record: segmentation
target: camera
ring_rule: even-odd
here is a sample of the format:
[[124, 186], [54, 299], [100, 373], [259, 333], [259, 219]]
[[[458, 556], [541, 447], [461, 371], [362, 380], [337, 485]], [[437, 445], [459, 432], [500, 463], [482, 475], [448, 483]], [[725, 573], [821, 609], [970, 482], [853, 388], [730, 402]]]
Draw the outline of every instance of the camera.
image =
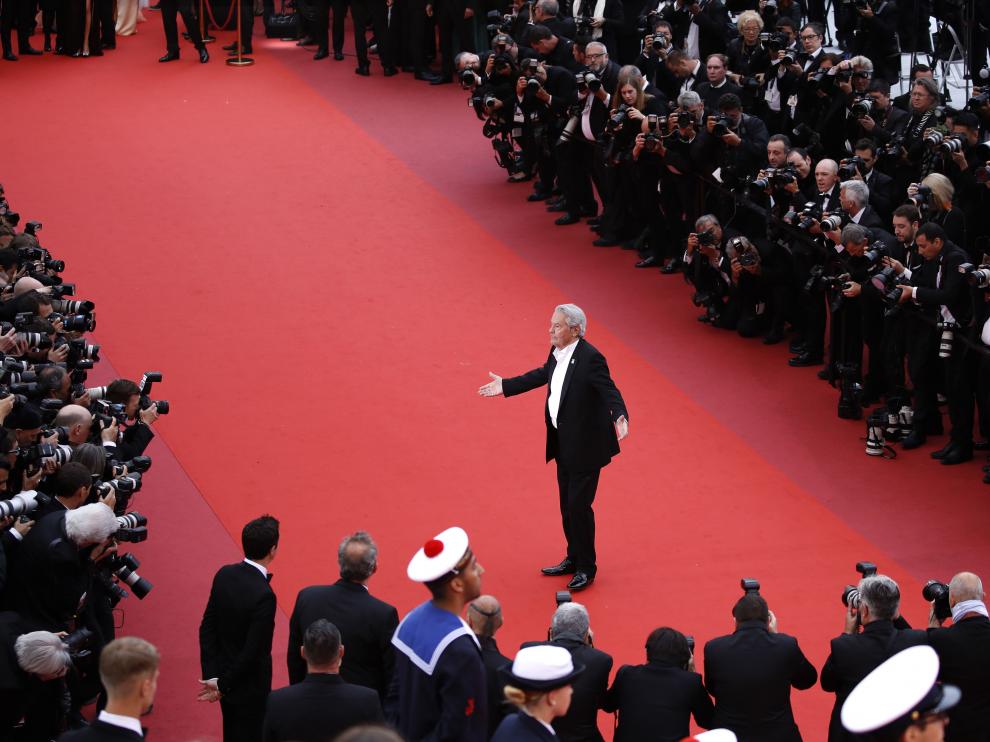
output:
[[108, 557], [104, 568], [112, 574], [118, 581], [127, 585], [135, 597], [142, 600], [148, 595], [153, 588], [153, 584], [138, 574], [136, 570], [140, 567], [140, 561], [132, 554], [126, 553], [119, 556]]
[[849, 105], [849, 114], [855, 118], [860, 119], [872, 115], [874, 109], [874, 105], [872, 99], [868, 97], [860, 97], [855, 99], [853, 103]]
[[46, 505], [50, 502], [51, 498], [42, 493], [29, 490], [18, 494], [6, 500], [0, 500], [0, 518], [16, 517], [33, 512], [37, 507]]
[[[852, 585], [847, 585], [843, 591], [841, 599], [844, 606], [849, 607], [858, 608], [860, 603], [860, 595], [857, 587]], [[878, 569], [875, 564], [868, 562], [857, 562], [855, 568], [862, 578], [868, 577], [877, 574]]]
[[601, 89], [602, 83], [595, 73], [591, 72], [587, 72], [583, 73], [577, 73], [576, 77], [579, 90], [587, 90], [594, 93]]
[[629, 108], [628, 104], [623, 103], [618, 106], [614, 113], [610, 114], [608, 121], [606, 123], [606, 131], [612, 133], [619, 129], [625, 122], [627, 118], [627, 112]]
[[653, 36], [651, 47], [654, 51], [658, 53], [667, 49], [669, 45], [669, 41], [665, 35], [658, 34]]
[[877, 265], [885, 257], [889, 257], [889, 249], [885, 243], [878, 241], [870, 245], [864, 252], [863, 258], [868, 261], [871, 265]]
[[555, 602], [557, 607], [565, 603], [572, 602], [572, 594], [566, 590], [561, 591], [557, 591], [555, 594]]
[[971, 263], [963, 263], [958, 267], [958, 271], [963, 274], [970, 285], [976, 288], [985, 289], [990, 288], [990, 265], [983, 265], [975, 266]]
[[477, 82], [477, 78], [473, 69], [465, 69], [460, 74], [460, 83], [463, 89], [469, 88], [474, 86]]
[[740, 586], [745, 594], [759, 594], [760, 588], [760, 584], [758, 580], [751, 578], [742, 578], [740, 581]]
[[93, 631], [87, 628], [81, 627], [61, 638], [64, 647], [70, 656], [73, 664], [87, 661], [92, 658], [92, 647], [94, 646], [96, 637]]
[[533, 77], [529, 77], [526, 81], [526, 91], [529, 93], [534, 94], [540, 90], [542, 86], [540, 82], [537, 78]]
[[889, 305], [897, 305], [901, 297], [902, 291], [897, 285], [899, 279], [893, 267], [887, 266], [878, 273], [871, 277], [871, 283], [882, 296], [885, 303]]
[[119, 542], [139, 543], [145, 541], [148, 535], [147, 525], [148, 521], [147, 517], [137, 512], [131, 512], [117, 517], [118, 528], [114, 535], [115, 540]]
[[770, 187], [780, 187], [785, 186], [796, 181], [798, 177], [796, 169], [791, 165], [780, 168], [766, 168], [764, 171], [764, 177], [751, 180], [747, 185], [753, 190], [765, 190]]
[[760, 263], [759, 253], [754, 250], [747, 250], [738, 254], [736, 259], [741, 266], [746, 267], [751, 267]]
[[928, 186], [918, 185], [915, 195], [909, 197], [909, 200], [920, 210], [924, 210], [931, 203], [932, 193], [932, 189]]
[[760, 41], [768, 53], [774, 55], [781, 50], [786, 49], [789, 45], [789, 40], [786, 34], [778, 33], [762, 32], [759, 36]]
[[922, 589], [922, 595], [925, 600], [934, 604], [934, 609], [935, 615], [941, 623], [951, 617], [952, 613], [949, 604], [949, 585], [933, 579], [927, 582]]
[[944, 359], [951, 357], [954, 340], [954, 332], [957, 327], [956, 323], [947, 321], [936, 322], [936, 329], [941, 330], [939, 342], [939, 358]]
[[728, 118], [723, 114], [719, 114], [713, 117], [715, 120], [713, 125], [712, 134], [713, 136], [720, 137], [729, 133], [730, 129]]
[[839, 164], [838, 176], [842, 180], [847, 180], [851, 179], [857, 175], [865, 176], [867, 171], [867, 167], [865, 162], [861, 156], [853, 156], [841, 160]]
[[695, 238], [697, 239], [699, 246], [711, 246], [715, 245], [716, 241], [714, 233], [708, 229], [707, 231], [699, 233], [692, 233]]

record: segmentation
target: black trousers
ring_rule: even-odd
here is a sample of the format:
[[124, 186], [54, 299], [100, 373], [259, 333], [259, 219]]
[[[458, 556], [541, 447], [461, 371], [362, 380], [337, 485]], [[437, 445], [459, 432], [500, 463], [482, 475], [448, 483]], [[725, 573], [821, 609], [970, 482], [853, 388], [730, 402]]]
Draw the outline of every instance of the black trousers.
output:
[[99, 51], [102, 45], [115, 46], [115, 33], [114, 4], [113, 0], [91, 0], [91, 21], [89, 37], [89, 48], [91, 53]]
[[575, 563], [577, 570], [594, 576], [596, 572], [595, 529], [595, 518], [592, 506], [594, 501], [601, 469], [580, 472], [567, 470], [558, 461], [557, 474], [562, 525], [567, 545], [567, 557]]
[[[248, 52], [252, 51], [252, 35], [254, 23], [254, 6], [252, 0], [240, 0], [240, 8], [241, 18], [240, 29], [241, 43], [244, 51]], [[266, 1], [266, 14], [268, 4]]]
[[352, 18], [355, 37], [355, 48], [360, 66], [369, 66], [369, 61], [367, 49], [366, 28], [370, 21], [378, 48], [379, 58], [383, 67], [391, 67], [395, 64], [391, 57], [391, 52], [387, 22], [387, 13], [388, 9], [384, 0], [351, 0]]
[[407, 63], [418, 71], [425, 71], [428, 67], [425, 50], [426, 44], [426, 32], [428, 19], [425, 10], [426, 4], [425, 0], [410, 0], [398, 4], [404, 13], [403, 22], [403, 31], [405, 32]]
[[597, 214], [598, 208], [592, 184], [596, 187], [603, 204], [607, 203], [611, 196], [611, 183], [613, 175], [606, 167], [602, 148], [598, 143], [586, 140], [580, 130], [581, 122], [578, 121], [569, 141], [559, 143], [557, 148], [558, 178], [565, 197], [568, 211], [574, 213], [590, 215]]
[[253, 704], [232, 704], [221, 697], [220, 701], [223, 723], [223, 742], [262, 742], [266, 703], [264, 698]]
[[200, 32], [199, 21], [194, 11], [191, 0], [160, 0], [160, 9], [166, 40], [166, 48], [169, 53], [179, 51], [179, 38], [177, 26], [177, 14], [181, 14], [184, 23], [194, 45], [198, 50], [204, 46]]
[[4, 52], [12, 51], [11, 36], [12, 31], [16, 29], [17, 33], [19, 52], [23, 53], [30, 44], [29, 40], [32, 29], [35, 5], [33, 0], [0, 0], [0, 32], [2, 32], [2, 44]]
[[330, 17], [332, 4], [332, 19], [333, 29], [332, 33], [333, 51], [342, 52], [345, 34], [345, 22], [348, 4], [347, 0], [316, 0], [313, 4], [313, 18], [311, 30], [313, 38], [316, 42], [319, 50], [330, 50]]

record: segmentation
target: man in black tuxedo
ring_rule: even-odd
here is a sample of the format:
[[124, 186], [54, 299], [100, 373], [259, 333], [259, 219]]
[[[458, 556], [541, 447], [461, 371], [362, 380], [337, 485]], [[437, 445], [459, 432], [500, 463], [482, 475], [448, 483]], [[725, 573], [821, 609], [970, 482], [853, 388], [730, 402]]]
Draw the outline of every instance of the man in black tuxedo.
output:
[[305, 629], [318, 619], [327, 619], [339, 629], [347, 650], [340, 669], [340, 676], [345, 682], [373, 689], [384, 699], [394, 667], [394, 653], [391, 640], [398, 623], [398, 615], [394, 607], [370, 595], [367, 583], [377, 569], [377, 547], [369, 534], [359, 531], [343, 539], [338, 550], [339, 580], [332, 585], [317, 585], [303, 588], [298, 595], [290, 619], [287, 661], [290, 684], [301, 683], [306, 676], [306, 665], [299, 653]]
[[100, 677], [107, 694], [106, 706], [90, 726], [63, 734], [59, 742], [139, 742], [145, 736], [139, 719], [151, 710], [157, 688], [159, 673], [159, 654], [156, 648], [145, 640], [135, 637], [122, 637], [111, 642], [104, 647], [100, 655], [99, 668]]
[[270, 515], [263, 515], [244, 526], [241, 538], [245, 557], [243, 561], [222, 567], [215, 575], [200, 627], [200, 644], [203, 679], [198, 700], [212, 702], [220, 701], [223, 719], [223, 738], [225, 742], [261, 742], [265, 703], [270, 692], [272, 675], [271, 648], [277, 600], [269, 584], [271, 576], [267, 569], [278, 553], [279, 522]]
[[865, 172], [861, 172], [857, 169], [854, 179], [860, 179], [869, 187], [869, 204], [876, 212], [883, 224], [885, 230], [890, 223], [895, 201], [892, 178], [882, 172], [876, 168], [879, 155], [878, 147], [872, 140], [864, 138], [856, 142], [854, 146], [854, 154], [862, 159]]
[[581, 603], [565, 602], [558, 607], [552, 618], [549, 642], [526, 642], [521, 648], [543, 644], [562, 647], [571, 654], [574, 665], [584, 665], [585, 671], [573, 680], [573, 695], [567, 713], [553, 720], [552, 724], [559, 738], [567, 742], [604, 742], [597, 724], [597, 711], [604, 706], [613, 659], [610, 655], [592, 646], [592, 635], [588, 611]]
[[551, 352], [545, 364], [523, 375], [506, 379], [491, 373], [492, 381], [479, 389], [481, 396], [512, 396], [546, 385], [548, 389], [544, 411], [547, 430], [546, 460], [556, 459], [562, 525], [567, 543], [567, 555], [559, 564], [541, 570], [548, 575], [575, 574], [567, 588], [576, 591], [588, 587], [596, 575], [595, 530], [593, 504], [601, 469], [619, 452], [618, 442], [628, 434], [628, 414], [622, 396], [611, 378], [605, 357], [584, 339], [587, 322], [584, 312], [572, 303], [555, 307], [550, 324]]
[[900, 593], [896, 582], [884, 575], [872, 575], [861, 580], [857, 586], [858, 604], [853, 598], [846, 609], [844, 633], [831, 641], [831, 652], [821, 672], [821, 685], [824, 691], [835, 693], [836, 697], [830, 721], [828, 736], [829, 742], [843, 742], [856, 738], [841, 725], [840, 712], [845, 700], [859, 682], [884, 661], [907, 647], [927, 643], [925, 632], [918, 630], [898, 630], [893, 621], [899, 614]]
[[166, 38], [166, 54], [158, 60], [163, 63], [178, 60], [180, 52], [177, 24], [177, 15], [181, 14], [190, 39], [197, 50], [201, 64], [209, 61], [209, 55], [200, 32], [199, 21], [193, 8], [191, 0], [160, 0], [162, 21]]
[[949, 605], [952, 612], [952, 626], [939, 629], [941, 623], [933, 607], [929, 623], [928, 640], [939, 656], [940, 664], [939, 680], [960, 687], [962, 698], [958, 706], [950, 712], [950, 722], [946, 736], [947, 742], [990, 742], [990, 624], [982, 582], [976, 574], [963, 572], [954, 576], [949, 584]]
[[495, 635], [504, 623], [500, 604], [494, 596], [483, 595], [468, 604], [466, 621], [481, 645], [482, 658], [485, 666], [488, 693], [489, 727], [489, 736], [493, 735], [501, 720], [510, 712], [503, 691], [506, 683], [501, 670], [512, 661], [502, 654], [495, 640]]
[[358, 724], [383, 722], [380, 699], [372, 689], [346, 683], [339, 674], [345, 651], [339, 630], [330, 622], [324, 619], [317, 619], [306, 628], [300, 653], [305, 658], [307, 673], [302, 682], [274, 691], [268, 697], [263, 736], [264, 742], [321, 742], [332, 739], [345, 730]]
[[727, 728], [736, 733], [739, 742], [799, 742], [802, 738], [793, 716], [790, 701], [791, 686], [800, 690], [811, 688], [817, 680], [817, 671], [804, 655], [794, 637], [778, 633], [775, 616], [769, 611], [766, 601], [759, 594], [750, 592], [738, 600], [733, 610], [737, 628], [733, 634], [713, 639], [706, 644], [704, 652], [705, 684], [715, 700], [714, 726]]
[[686, 637], [680, 632], [666, 626], [652, 631], [646, 642], [646, 665], [625, 665], [620, 668], [607, 695], [604, 710], [617, 713], [617, 725], [613, 742], [635, 742], [646, 738], [657, 742], [678, 742], [689, 735], [689, 722], [691, 714], [700, 727], [711, 728], [714, 708], [700, 675], [694, 671], [694, 658]]

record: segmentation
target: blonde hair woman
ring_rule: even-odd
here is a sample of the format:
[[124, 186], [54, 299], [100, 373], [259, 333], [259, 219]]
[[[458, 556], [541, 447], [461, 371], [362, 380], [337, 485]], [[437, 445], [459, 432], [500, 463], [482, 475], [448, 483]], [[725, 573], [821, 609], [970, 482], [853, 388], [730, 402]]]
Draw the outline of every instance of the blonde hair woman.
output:
[[506, 700], [517, 707], [517, 712], [506, 717], [500, 724], [491, 742], [543, 742], [556, 740], [557, 736], [551, 724], [553, 720], [566, 714], [570, 706], [572, 694], [572, 680], [585, 669], [580, 665], [574, 666], [570, 653], [563, 647], [544, 645], [521, 648], [512, 664], [502, 670], [507, 682], [504, 691]]

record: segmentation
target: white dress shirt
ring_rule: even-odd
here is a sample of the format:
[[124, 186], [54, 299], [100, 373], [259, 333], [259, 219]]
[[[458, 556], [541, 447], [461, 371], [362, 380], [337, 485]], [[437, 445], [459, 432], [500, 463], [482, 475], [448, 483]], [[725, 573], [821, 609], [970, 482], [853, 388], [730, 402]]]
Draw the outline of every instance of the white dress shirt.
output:
[[115, 714], [102, 710], [98, 716], [98, 720], [111, 725], [127, 729], [135, 732], [139, 735], [144, 737], [141, 725], [138, 719], [132, 717]]
[[554, 349], [553, 354], [556, 360], [556, 364], [550, 382], [550, 392], [547, 403], [552, 425], [557, 428], [557, 417], [561, 400], [562, 389], [568, 366], [569, 366], [578, 341], [578, 339], [562, 349]]
[[267, 581], [268, 571], [266, 567], [253, 561], [249, 559], [245, 558], [243, 561], [248, 564], [259, 570], [266, 579]]

